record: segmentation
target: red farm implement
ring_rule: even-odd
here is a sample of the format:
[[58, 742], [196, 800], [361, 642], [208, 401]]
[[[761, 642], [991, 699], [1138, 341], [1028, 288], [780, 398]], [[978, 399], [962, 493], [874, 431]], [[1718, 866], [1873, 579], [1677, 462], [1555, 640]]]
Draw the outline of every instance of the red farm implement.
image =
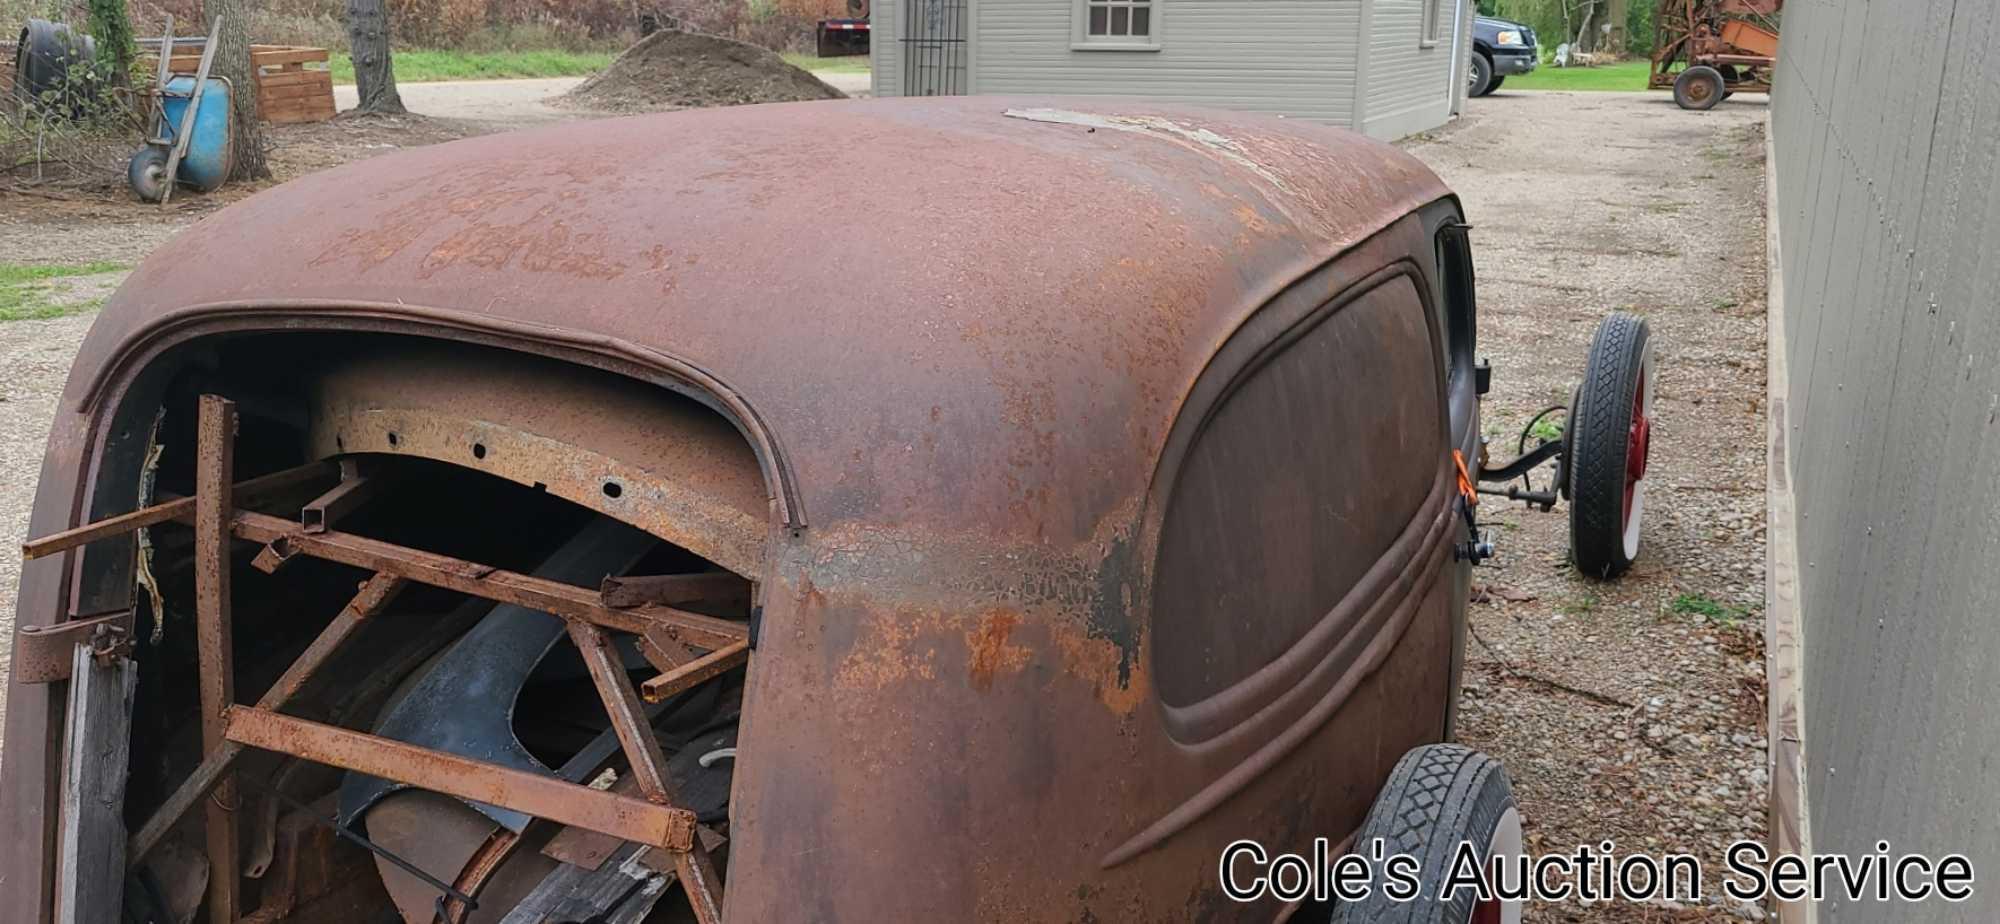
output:
[[1707, 110], [1738, 91], [1769, 93], [1779, 42], [1777, 17], [1784, 0], [1660, 0], [1658, 14], [1659, 44], [1653, 56], [1649, 88], [1672, 90], [1677, 103], [1684, 109]]

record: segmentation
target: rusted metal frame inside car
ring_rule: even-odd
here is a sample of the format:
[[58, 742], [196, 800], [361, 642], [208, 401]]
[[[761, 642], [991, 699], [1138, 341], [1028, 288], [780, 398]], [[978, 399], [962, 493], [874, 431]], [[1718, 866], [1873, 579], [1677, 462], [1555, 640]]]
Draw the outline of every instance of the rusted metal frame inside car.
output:
[[[338, 467], [343, 480], [302, 509], [300, 523], [236, 508], [236, 499], [258, 499], [329, 479], [335, 467], [316, 462], [235, 484], [234, 456], [238, 417], [234, 402], [207, 394], [198, 402], [196, 493], [27, 542], [23, 557], [38, 558], [171, 520], [194, 525], [203, 760], [126, 844], [126, 862], [136, 868], [195, 803], [208, 795], [206, 835], [210, 869], [233, 869], [241, 852], [238, 795], [231, 776], [248, 748], [278, 753], [515, 811], [666, 852], [699, 922], [720, 921], [720, 883], [692, 812], [676, 806], [659, 741], [605, 629], [631, 632], [679, 655], [646, 691], [655, 702], [747, 662], [748, 630], [739, 624], [657, 603], [748, 602], [747, 584], [733, 575], [638, 576], [608, 581], [597, 591], [331, 530], [329, 524], [367, 492], [365, 477], [350, 463]], [[643, 798], [611, 792], [279, 713], [363, 625], [413, 582], [548, 612], [564, 620], [591, 674]], [[229, 544], [238, 538], [265, 544], [253, 565], [270, 574], [299, 554], [370, 570], [356, 593], [252, 706], [235, 704]], [[444, 897], [455, 900], [474, 894], [518, 844], [518, 833], [502, 831], [466, 865]], [[211, 881], [208, 919], [222, 923], [246, 919], [235, 876], [217, 875]], [[448, 920], [460, 920], [469, 906], [456, 900], [439, 903]]]

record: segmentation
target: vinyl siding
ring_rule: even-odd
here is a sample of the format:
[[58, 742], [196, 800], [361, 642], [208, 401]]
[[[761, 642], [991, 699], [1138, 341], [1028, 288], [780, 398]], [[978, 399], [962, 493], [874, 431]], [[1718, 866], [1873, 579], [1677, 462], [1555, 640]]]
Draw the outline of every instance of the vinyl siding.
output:
[[1425, 0], [1375, 0], [1370, 28], [1364, 116], [1366, 133], [1380, 137], [1395, 137], [1443, 124], [1449, 117], [1454, 100], [1455, 46], [1454, 25], [1461, 36], [1470, 17], [1453, 18], [1462, 8], [1458, 0], [1438, 0], [1443, 20], [1436, 45], [1422, 46]]
[[[979, 93], [1132, 96], [1251, 111], [1265, 111], [1345, 125], [1350, 121], [1355, 84], [1360, 0], [1160, 0], [1159, 51], [1072, 50], [1072, 0], [974, 0], [974, 87]], [[887, 95], [896, 91], [878, 78], [878, 92]], [[877, 33], [877, 47], [891, 43]]]
[[896, 38], [901, 32], [900, 18], [905, 0], [876, 0], [871, 6], [870, 62], [871, 68], [871, 92], [876, 96], [901, 96], [901, 71], [903, 64], [900, 45]]
[[[1159, 51], [1074, 50], [1073, 0], [970, 0], [969, 88], [983, 94], [1128, 96], [1281, 114], [1367, 130], [1378, 137], [1392, 138], [1445, 124], [1457, 105], [1462, 72], [1456, 62], [1469, 42], [1471, 0], [1441, 0], [1444, 23], [1436, 46], [1420, 48], [1424, 0], [1157, 0]], [[902, 95], [905, 46], [899, 39], [910, 0], [877, 0], [872, 49], [876, 95]]]

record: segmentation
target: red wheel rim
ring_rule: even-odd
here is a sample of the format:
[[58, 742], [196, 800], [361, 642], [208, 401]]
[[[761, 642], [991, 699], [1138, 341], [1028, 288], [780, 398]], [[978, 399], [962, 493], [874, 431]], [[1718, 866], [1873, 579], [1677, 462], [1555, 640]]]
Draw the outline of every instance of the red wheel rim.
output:
[[1642, 365], [1635, 389], [1628, 438], [1623, 498], [1623, 518], [1620, 525], [1629, 525], [1632, 512], [1636, 488], [1645, 475], [1648, 462], [1650, 439], [1650, 421], [1646, 414], [1645, 392], [1647, 387], [1645, 371]]
[[1468, 919], [1468, 924], [1502, 924], [1502, 903], [1496, 898], [1479, 901], [1474, 907]]

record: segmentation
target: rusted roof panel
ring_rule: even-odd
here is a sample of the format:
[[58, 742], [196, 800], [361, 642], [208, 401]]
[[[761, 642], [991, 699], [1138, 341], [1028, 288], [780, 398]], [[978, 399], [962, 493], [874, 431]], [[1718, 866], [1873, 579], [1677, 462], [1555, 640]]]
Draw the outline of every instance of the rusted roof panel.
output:
[[88, 400], [107, 361], [144, 328], [203, 305], [383, 303], [414, 314], [445, 310], [620, 339], [684, 359], [732, 387], [781, 435], [809, 517], [890, 525], [947, 511], [974, 529], [1054, 539], [1087, 537], [1100, 517], [1142, 486], [1186, 389], [1225, 336], [1276, 289], [1419, 205], [1449, 193], [1428, 169], [1398, 150], [1344, 131], [1265, 117], [1120, 101], [968, 97], [802, 103], [694, 111], [555, 126], [410, 150], [304, 177], [220, 211], [161, 247], [108, 304], [88, 339], [69, 399]]

